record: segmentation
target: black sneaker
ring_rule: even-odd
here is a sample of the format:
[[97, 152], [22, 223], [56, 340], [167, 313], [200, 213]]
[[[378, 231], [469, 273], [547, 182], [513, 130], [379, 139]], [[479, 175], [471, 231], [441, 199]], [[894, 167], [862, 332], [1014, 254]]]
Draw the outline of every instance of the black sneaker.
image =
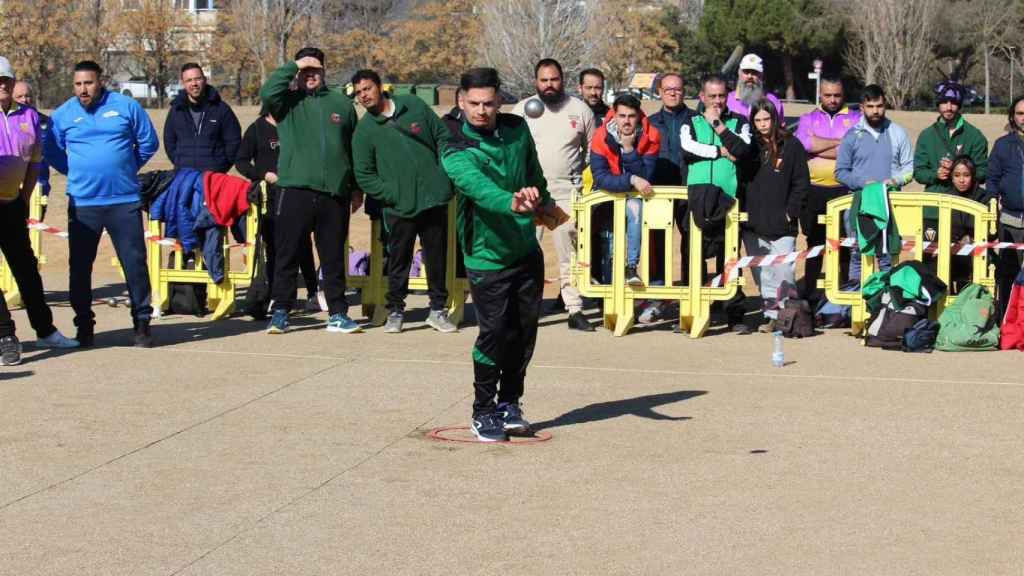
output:
[[75, 339], [79, 342], [79, 347], [92, 347], [94, 344], [94, 328], [92, 324], [85, 326], [80, 326], [78, 327]]
[[518, 404], [510, 403], [503, 403], [498, 405], [497, 412], [503, 423], [503, 428], [506, 433], [519, 434], [527, 433], [530, 428], [530, 424], [523, 416], [522, 409]]
[[587, 332], [592, 332], [596, 330], [581, 312], [577, 312], [569, 315], [568, 322], [568, 328], [571, 330], [577, 330]]
[[643, 286], [643, 281], [640, 277], [637, 270], [637, 266], [627, 265], [625, 274], [626, 278], [626, 284], [633, 286]]
[[480, 442], [502, 442], [508, 440], [502, 420], [497, 413], [491, 412], [474, 416], [471, 425], [472, 430]]
[[22, 347], [20, 342], [16, 336], [12, 335], [6, 337], [0, 338], [0, 363], [5, 366], [13, 366], [19, 364], [21, 360]]
[[153, 342], [150, 330], [150, 321], [146, 320], [137, 323], [134, 333], [134, 346], [142, 348], [150, 348], [153, 346]]

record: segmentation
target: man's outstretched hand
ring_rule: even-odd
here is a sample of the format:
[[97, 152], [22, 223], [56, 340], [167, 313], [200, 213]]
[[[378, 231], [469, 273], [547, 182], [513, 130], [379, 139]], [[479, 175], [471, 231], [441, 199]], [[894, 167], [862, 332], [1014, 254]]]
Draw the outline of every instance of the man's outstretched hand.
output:
[[534, 212], [538, 205], [540, 200], [540, 193], [536, 187], [525, 187], [514, 193], [510, 209], [514, 212], [526, 214]]

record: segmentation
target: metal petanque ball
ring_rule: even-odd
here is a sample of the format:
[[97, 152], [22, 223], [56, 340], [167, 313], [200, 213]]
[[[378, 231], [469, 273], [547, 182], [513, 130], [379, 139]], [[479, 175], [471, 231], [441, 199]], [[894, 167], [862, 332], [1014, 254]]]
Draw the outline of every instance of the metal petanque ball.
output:
[[524, 110], [527, 117], [534, 118], [538, 118], [545, 112], [545, 105], [538, 99], [534, 98], [529, 100], [525, 103]]

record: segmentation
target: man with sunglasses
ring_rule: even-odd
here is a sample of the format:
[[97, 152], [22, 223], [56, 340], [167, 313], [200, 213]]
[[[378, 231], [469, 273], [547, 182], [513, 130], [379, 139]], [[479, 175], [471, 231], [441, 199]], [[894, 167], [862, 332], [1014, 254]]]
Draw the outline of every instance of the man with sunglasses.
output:
[[345, 245], [349, 228], [349, 205], [354, 212], [362, 204], [362, 195], [355, 187], [351, 143], [357, 119], [354, 107], [345, 95], [327, 88], [324, 79], [324, 54], [320, 49], [308, 47], [298, 51], [293, 62], [286, 63], [272, 73], [260, 91], [262, 103], [277, 122], [280, 146], [278, 178], [279, 193], [274, 206], [276, 257], [272, 296], [274, 303], [273, 315], [267, 330], [268, 334], [281, 334], [287, 329], [288, 315], [294, 301], [298, 257], [303, 238], [313, 232], [323, 275], [322, 287], [329, 309], [328, 332], [353, 333], [362, 328], [347, 315], [348, 304], [345, 294]]

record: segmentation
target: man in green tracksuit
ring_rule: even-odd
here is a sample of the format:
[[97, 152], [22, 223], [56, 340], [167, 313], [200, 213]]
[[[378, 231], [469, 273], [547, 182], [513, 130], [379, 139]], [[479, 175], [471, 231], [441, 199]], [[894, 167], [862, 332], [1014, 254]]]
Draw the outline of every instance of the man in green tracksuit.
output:
[[381, 89], [381, 78], [372, 70], [359, 70], [351, 78], [355, 99], [368, 111], [358, 123], [353, 139], [353, 156], [356, 180], [363, 191], [383, 204], [383, 220], [386, 232], [388, 289], [387, 296], [388, 316], [384, 332], [397, 333], [402, 330], [409, 275], [417, 235], [422, 245], [427, 277], [430, 309], [426, 324], [441, 332], [454, 332], [458, 329], [447, 317], [446, 267], [448, 207], [452, 194], [451, 184], [440, 163], [440, 153], [449, 141], [450, 132], [437, 115], [415, 96], [385, 96]]
[[[960, 112], [965, 92], [961, 85], [953, 81], [942, 81], [936, 88], [939, 117], [934, 124], [922, 131], [918, 139], [914, 157], [913, 179], [925, 186], [925, 191], [955, 194], [952, 182], [951, 172], [953, 161], [958, 156], [969, 156], [976, 167], [976, 183], [984, 183], [987, 175], [988, 143], [982, 132], [964, 119]], [[925, 240], [935, 240], [937, 236], [938, 209], [934, 208], [924, 210]]]
[[[359, 331], [361, 326], [347, 316], [348, 304], [345, 295], [345, 267], [347, 260], [344, 249], [349, 227], [350, 203], [353, 211], [363, 202], [361, 193], [353, 194], [354, 182], [351, 154], [351, 141], [357, 118], [351, 101], [343, 94], [328, 89], [324, 83], [324, 53], [316, 48], [304, 48], [296, 54], [296, 61], [284, 64], [270, 75], [260, 91], [262, 103], [277, 122], [280, 147], [277, 184], [280, 190], [274, 205], [276, 265], [271, 295], [274, 301], [274, 309], [267, 333], [282, 334], [287, 328], [289, 312], [293, 304], [299, 251], [303, 245], [302, 238], [314, 234], [323, 277], [322, 285], [329, 309], [328, 331], [347, 333]], [[289, 87], [294, 80], [298, 89]]]
[[478, 68], [467, 71], [461, 78], [463, 125], [444, 152], [442, 164], [457, 189], [459, 239], [464, 251], [466, 268], [480, 331], [473, 350], [475, 396], [472, 429], [481, 441], [503, 441], [509, 432], [525, 432], [529, 427], [519, 405], [527, 369], [535, 344], [544, 283], [544, 258], [535, 233], [535, 217], [554, 218], [557, 211], [548, 190], [529, 128], [521, 117], [500, 113], [500, 79], [493, 68]]

